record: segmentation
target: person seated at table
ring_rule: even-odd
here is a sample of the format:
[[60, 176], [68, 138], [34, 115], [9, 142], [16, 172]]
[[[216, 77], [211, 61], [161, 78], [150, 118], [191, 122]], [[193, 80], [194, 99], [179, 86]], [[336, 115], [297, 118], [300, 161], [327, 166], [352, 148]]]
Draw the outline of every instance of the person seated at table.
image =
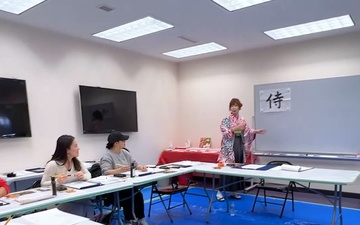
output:
[[10, 189], [6, 181], [1, 178], [0, 179], [0, 197], [2, 197], [6, 195], [10, 192]]
[[[51, 186], [51, 177], [54, 176], [56, 177], [56, 186], [62, 185], [66, 183], [75, 181], [80, 180], [87, 180], [91, 178], [91, 174], [90, 173], [82, 162], [78, 158], [80, 149], [77, 142], [73, 136], [67, 135], [62, 135], [57, 139], [56, 148], [54, 153], [51, 159], [47, 164], [41, 181], [41, 186]], [[90, 199], [84, 199], [67, 203], [59, 204], [57, 208], [62, 211], [81, 216], [86, 217], [93, 220], [94, 214], [94, 209]]]
[[[108, 136], [108, 142], [106, 146], [108, 150], [103, 156], [100, 161], [101, 168], [104, 175], [111, 175], [126, 172], [130, 170], [130, 166], [133, 162], [137, 170], [147, 171], [147, 167], [143, 165], [138, 164], [132, 157], [130, 153], [126, 150], [124, 150], [125, 146], [125, 141], [129, 139], [129, 136], [121, 134], [120, 132], [115, 131]], [[120, 204], [123, 208], [125, 220], [125, 224], [131, 224], [130, 221], [135, 219], [133, 218], [132, 208], [131, 189], [118, 191], [120, 199]], [[138, 220], [138, 225], [148, 225], [145, 219], [144, 208], [144, 201], [142, 193], [135, 187], [134, 194], [134, 213]]]

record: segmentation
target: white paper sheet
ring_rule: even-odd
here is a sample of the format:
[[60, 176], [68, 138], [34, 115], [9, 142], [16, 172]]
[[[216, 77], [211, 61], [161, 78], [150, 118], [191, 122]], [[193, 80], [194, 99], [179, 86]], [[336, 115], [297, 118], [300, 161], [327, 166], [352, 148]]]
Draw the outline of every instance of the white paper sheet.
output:
[[264, 166], [264, 165], [250, 164], [242, 166], [242, 169], [251, 169], [255, 170]]
[[296, 165], [290, 165], [284, 164], [282, 165], [281, 166], [281, 170], [287, 171], [300, 172], [308, 170], [313, 169], [313, 167], [304, 167]]
[[89, 182], [100, 183], [104, 185], [109, 184], [120, 182], [124, 182], [125, 180], [126, 179], [110, 176], [98, 176], [100, 177], [93, 178], [87, 181]]
[[[85, 221], [89, 220], [88, 218], [82, 217], [67, 213], [61, 211], [55, 208], [53, 209], [44, 211], [36, 213], [23, 216], [25, 220], [37, 225], [67, 225], [72, 225]], [[12, 224], [11, 222], [9, 225]]]

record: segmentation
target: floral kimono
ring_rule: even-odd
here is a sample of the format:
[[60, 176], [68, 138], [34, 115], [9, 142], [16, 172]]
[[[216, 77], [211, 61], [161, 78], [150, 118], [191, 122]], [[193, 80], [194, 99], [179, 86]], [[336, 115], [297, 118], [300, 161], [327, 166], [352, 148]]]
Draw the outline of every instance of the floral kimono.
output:
[[235, 135], [231, 130], [231, 128], [238, 125], [245, 124], [245, 128], [243, 132], [242, 131], [243, 136], [243, 140], [245, 149], [246, 156], [248, 156], [251, 151], [251, 145], [254, 140], [255, 140], [256, 134], [255, 130], [250, 128], [249, 127], [246, 122], [244, 118], [240, 116], [235, 116], [231, 114], [230, 115], [223, 119], [221, 123], [220, 127], [222, 134], [221, 148], [220, 153], [218, 159], [219, 163], [221, 161], [227, 163], [233, 163], [235, 162], [235, 158], [233, 148], [234, 143]]

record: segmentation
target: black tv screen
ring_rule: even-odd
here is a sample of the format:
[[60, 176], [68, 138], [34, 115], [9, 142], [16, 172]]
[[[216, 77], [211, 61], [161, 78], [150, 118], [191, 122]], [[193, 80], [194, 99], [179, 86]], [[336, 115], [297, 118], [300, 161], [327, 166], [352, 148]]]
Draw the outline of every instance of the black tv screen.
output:
[[137, 109], [136, 92], [132, 91], [120, 90], [105, 88], [85, 86], [79, 85], [80, 93], [80, 97], [82, 118], [83, 132], [84, 134], [107, 133], [111, 133], [112, 131], [129, 132], [138, 132], [137, 113]]
[[27, 137], [31, 137], [31, 132], [29, 115], [27, 95], [26, 84], [25, 80], [14, 79], [4, 78], [0, 78], [0, 138]]

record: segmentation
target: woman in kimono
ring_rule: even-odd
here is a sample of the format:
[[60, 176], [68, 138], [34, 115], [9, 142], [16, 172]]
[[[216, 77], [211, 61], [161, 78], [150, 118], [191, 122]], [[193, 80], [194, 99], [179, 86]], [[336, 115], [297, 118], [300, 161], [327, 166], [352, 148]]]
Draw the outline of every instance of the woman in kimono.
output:
[[[257, 130], [249, 128], [244, 118], [239, 115], [239, 112], [243, 104], [236, 98], [232, 98], [229, 104], [230, 115], [229, 115], [222, 120], [220, 127], [222, 134], [221, 148], [220, 153], [218, 159], [219, 162], [228, 163], [244, 163], [246, 160], [246, 156], [250, 153], [251, 149], [251, 143], [255, 140], [256, 134], [264, 134], [266, 129], [259, 129]], [[242, 182], [230, 186], [225, 189], [233, 193], [229, 196], [238, 199], [242, 198], [236, 191], [243, 189], [243, 183]], [[237, 177], [225, 176], [225, 183], [230, 183], [243, 180], [241, 177]], [[222, 193], [219, 190], [217, 194], [217, 198], [220, 202], [224, 200]]]

